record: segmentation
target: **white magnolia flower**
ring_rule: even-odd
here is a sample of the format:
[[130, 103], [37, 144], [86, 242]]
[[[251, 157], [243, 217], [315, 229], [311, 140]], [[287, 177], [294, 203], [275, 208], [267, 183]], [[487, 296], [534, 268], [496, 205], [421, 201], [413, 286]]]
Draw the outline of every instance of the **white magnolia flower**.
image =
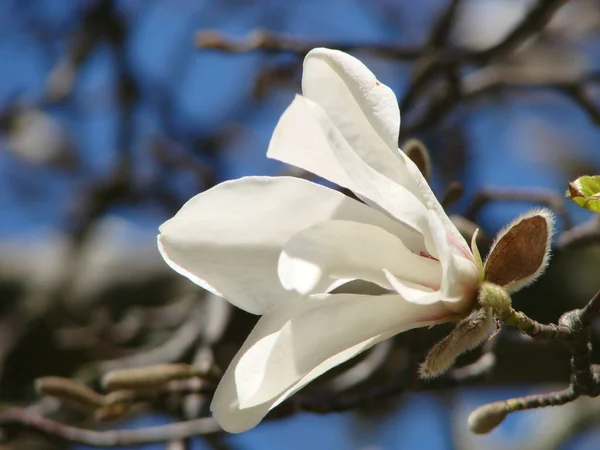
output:
[[[348, 197], [335, 190], [300, 179], [285, 177], [248, 177], [226, 182], [190, 199], [174, 217], [161, 226], [158, 241], [161, 254], [173, 269], [201, 286], [249, 312], [263, 315], [230, 365], [216, 391], [211, 408], [218, 422], [228, 431], [241, 432], [256, 426], [267, 412], [321, 374], [397, 333], [464, 317], [475, 306], [480, 278], [480, 263], [443, 210], [417, 167], [397, 147], [400, 118], [397, 101], [391, 89], [379, 82], [361, 62], [344, 52], [319, 48], [305, 56], [301, 96], [297, 96], [278, 122], [268, 149], [268, 156], [307, 170], [354, 192], [364, 203]], [[351, 280], [362, 280], [379, 286], [384, 294], [372, 296], [351, 291]]]

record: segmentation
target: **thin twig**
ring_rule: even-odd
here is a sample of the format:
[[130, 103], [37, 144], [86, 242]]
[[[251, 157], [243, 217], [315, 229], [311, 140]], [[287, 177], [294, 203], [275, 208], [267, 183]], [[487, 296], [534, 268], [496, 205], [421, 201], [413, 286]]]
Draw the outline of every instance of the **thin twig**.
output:
[[0, 413], [0, 426], [24, 426], [65, 441], [99, 447], [129, 446], [178, 440], [194, 436], [221, 432], [222, 430], [215, 420], [211, 418], [204, 418], [158, 426], [129, 430], [115, 430], [99, 431], [80, 428], [63, 424], [19, 408], [11, 408]]
[[557, 250], [563, 250], [583, 247], [587, 247], [591, 245], [596, 245], [600, 244], [600, 215], [596, 214], [585, 222], [565, 231], [557, 238], [556, 245]]
[[529, 11], [525, 17], [502, 41], [478, 54], [475, 58], [478, 63], [483, 63], [488, 61], [493, 58], [498, 58], [512, 52], [533, 35], [540, 32], [547, 25], [559, 8], [566, 4], [570, 0], [539, 0]]
[[244, 38], [237, 40], [230, 39], [217, 30], [205, 30], [197, 33], [195, 37], [195, 44], [197, 48], [207, 50], [217, 50], [229, 53], [243, 53], [257, 51], [269, 53], [291, 53], [302, 57], [315, 47], [328, 47], [346, 51], [364, 51], [401, 60], [413, 60], [419, 57], [422, 52], [421, 47], [404, 47], [392, 44], [378, 43], [338, 42], [314, 41], [298, 39], [290, 36], [275, 33], [264, 30], [256, 30]]
[[562, 315], [557, 324], [542, 324], [530, 318], [523, 313], [515, 310], [510, 307], [497, 311], [498, 317], [503, 324], [515, 327], [532, 337], [547, 340], [559, 340], [565, 343], [571, 355], [570, 365], [571, 371], [571, 378], [569, 386], [565, 390], [544, 394], [538, 394], [487, 404], [473, 411], [469, 417], [469, 427], [476, 433], [488, 433], [503, 421], [507, 414], [515, 411], [550, 406], [562, 405], [571, 402], [581, 396], [595, 397], [600, 395], [600, 379], [594, 372], [590, 358], [591, 349], [590, 336], [590, 326], [593, 320], [600, 315], [600, 291], [598, 291], [582, 309], [570, 311]]
[[202, 321], [204, 313], [204, 309], [201, 302], [197, 302], [186, 320], [172, 336], [160, 346], [145, 351], [141, 351], [123, 358], [119, 359], [101, 362], [95, 368], [96, 373], [106, 373], [116, 369], [142, 367], [160, 363], [173, 362], [179, 360], [188, 349], [193, 346], [198, 339], [202, 332], [202, 327], [197, 325]]
[[467, 208], [464, 216], [472, 220], [479, 213], [481, 209], [491, 201], [525, 202], [541, 204], [547, 206], [553, 210], [561, 219], [565, 228], [568, 229], [572, 227], [572, 220], [565, 207], [563, 196], [552, 190], [546, 189], [539, 189], [525, 188], [521, 189], [511, 188], [485, 188], [478, 193]]
[[579, 318], [583, 326], [586, 327], [590, 326], [594, 320], [600, 316], [600, 289], [585, 306], [579, 312]]

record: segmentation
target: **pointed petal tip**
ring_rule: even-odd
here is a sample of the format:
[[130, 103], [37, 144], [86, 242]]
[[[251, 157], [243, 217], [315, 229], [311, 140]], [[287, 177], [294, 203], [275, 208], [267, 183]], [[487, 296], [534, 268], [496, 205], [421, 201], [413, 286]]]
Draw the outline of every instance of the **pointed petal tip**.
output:
[[304, 95], [320, 104], [334, 121], [343, 130], [346, 138], [351, 138], [362, 146], [371, 148], [375, 145], [385, 144], [386, 151], [397, 150], [400, 121], [400, 115], [397, 99], [392, 89], [378, 80], [374, 73], [359, 59], [342, 51], [318, 47], [307, 54], [303, 63], [302, 90]]
[[344, 53], [340, 51], [339, 50], [326, 47], [316, 47], [312, 49], [306, 54], [306, 57], [310, 57], [322, 55], [330, 55], [340, 53]]
[[250, 411], [238, 410], [234, 412], [229, 408], [223, 408], [219, 403], [213, 399], [210, 409], [214, 418], [224, 431], [234, 434], [239, 434], [250, 430], [254, 428], [259, 424], [267, 413], [267, 411], [255, 412], [251, 410]]

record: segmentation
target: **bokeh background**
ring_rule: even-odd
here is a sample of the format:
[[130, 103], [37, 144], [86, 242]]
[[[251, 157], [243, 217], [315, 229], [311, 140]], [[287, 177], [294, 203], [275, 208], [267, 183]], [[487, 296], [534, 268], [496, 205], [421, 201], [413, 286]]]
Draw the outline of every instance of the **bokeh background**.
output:
[[[156, 251], [157, 227], [193, 195], [221, 181], [246, 175], [304, 175], [264, 156], [277, 119], [300, 88], [302, 55], [313, 46], [339, 47], [359, 57], [398, 95], [402, 116], [401, 142], [419, 137], [429, 149], [433, 165], [432, 185], [441, 199], [455, 181], [463, 187], [463, 196], [448, 211], [478, 224], [489, 240], [503, 225], [533, 205], [550, 204], [558, 211], [557, 232], [592, 221], [586, 212], [562, 201], [568, 181], [582, 174], [600, 174], [600, 3], [596, 0], [418, 0], [253, 0], [129, 0], [3, 0], [0, 5], [0, 397], [3, 406], [32, 404], [62, 423], [101, 429], [140, 428], [207, 415], [207, 396], [194, 394], [152, 403], [115, 422], [96, 426], [88, 416], [48, 401], [39, 403], [32, 385], [37, 377], [49, 375], [72, 377], [98, 388], [98, 378], [110, 369], [180, 361], [225, 366], [256, 319], [205, 295], [169, 270]], [[485, 349], [496, 361], [488, 376], [452, 386], [414, 382], [414, 369], [426, 349], [448, 329], [416, 331], [384, 344], [306, 391], [325, 402], [350, 393], [365, 397], [351, 411], [321, 415], [303, 412], [264, 422], [256, 429], [238, 436], [215, 434], [141, 447], [149, 449], [439, 449], [524, 448], [599, 449], [600, 402], [586, 398], [561, 408], [514, 414], [492, 435], [476, 438], [466, 430], [466, 416], [471, 409], [486, 402], [532, 392], [542, 392], [568, 383], [568, 357], [561, 347], [533, 343], [509, 331], [500, 333], [493, 348]], [[600, 253], [593, 240], [575, 248], [559, 244], [546, 277], [516, 297], [515, 304], [540, 321], [556, 321], [560, 313], [584, 304], [599, 286]], [[18, 426], [6, 428], [4, 449], [71, 448], [71, 444]], [[391, 383], [398, 387], [391, 396], [369, 401], [370, 391]], [[462, 365], [478, 359], [479, 350], [461, 360]]]

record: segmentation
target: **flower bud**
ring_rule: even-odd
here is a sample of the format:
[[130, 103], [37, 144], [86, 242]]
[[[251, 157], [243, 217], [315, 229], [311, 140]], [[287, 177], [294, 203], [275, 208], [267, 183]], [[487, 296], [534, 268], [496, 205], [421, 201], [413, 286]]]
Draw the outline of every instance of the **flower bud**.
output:
[[102, 382], [103, 387], [110, 391], [118, 389], [135, 389], [153, 387], [174, 380], [188, 378], [193, 375], [193, 368], [186, 364], [162, 364], [158, 365], [129, 369], [115, 370], [108, 373], [103, 377]]
[[597, 176], [582, 176], [569, 183], [569, 188], [566, 194], [566, 196], [572, 200], [581, 207], [597, 213], [600, 213], [600, 176], [596, 175]]
[[432, 378], [440, 375], [447, 371], [454, 363], [457, 357], [466, 351], [478, 346], [494, 332], [495, 328], [495, 324], [493, 314], [488, 308], [482, 308], [473, 312], [466, 318], [459, 322], [451, 333], [433, 347], [429, 352], [419, 371], [421, 378]]
[[471, 431], [477, 434], [486, 434], [490, 432], [500, 424], [506, 417], [509, 411], [506, 402], [496, 402], [479, 407], [476, 409], [469, 415], [467, 423]]
[[484, 268], [485, 275], [483, 280], [501, 286], [509, 292], [513, 293], [535, 281], [543, 272], [548, 264], [550, 253], [550, 245], [553, 233], [553, 214], [547, 209], [535, 209], [519, 217], [499, 232], [486, 260]]
[[104, 397], [90, 388], [67, 378], [55, 377], [42, 377], [35, 380], [35, 390], [41, 395], [54, 397], [58, 399], [62, 402], [68, 404], [84, 409], [90, 410], [94, 410], [104, 405]]
[[505, 311], [511, 307], [511, 298], [503, 287], [487, 282], [483, 282], [479, 289], [478, 300], [481, 305], [501, 311]]

